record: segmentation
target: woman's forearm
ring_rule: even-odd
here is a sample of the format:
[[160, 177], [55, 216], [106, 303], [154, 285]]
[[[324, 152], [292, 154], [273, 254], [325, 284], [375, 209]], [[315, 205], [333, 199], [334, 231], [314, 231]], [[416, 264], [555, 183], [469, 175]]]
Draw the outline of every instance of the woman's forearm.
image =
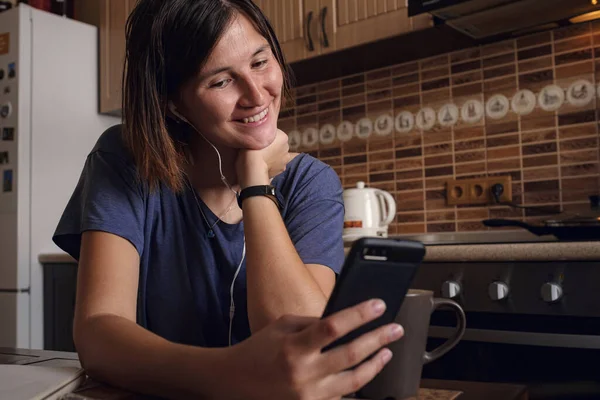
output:
[[226, 363], [227, 349], [212, 349], [195, 347], [172, 343], [148, 331], [131, 321], [119, 316], [111, 315], [92, 316], [86, 321], [76, 322], [74, 335], [77, 349], [82, 365], [93, 379], [135, 392], [176, 399], [201, 398], [218, 398], [222, 390], [216, 385], [227, 372]]
[[247, 277], [248, 315], [251, 331], [255, 332], [285, 314], [291, 314], [311, 316], [320, 316], [324, 310], [327, 298], [318, 283], [298, 255], [275, 204], [268, 198], [263, 196], [249, 197], [243, 202], [244, 222], [247, 249], [246, 270]]

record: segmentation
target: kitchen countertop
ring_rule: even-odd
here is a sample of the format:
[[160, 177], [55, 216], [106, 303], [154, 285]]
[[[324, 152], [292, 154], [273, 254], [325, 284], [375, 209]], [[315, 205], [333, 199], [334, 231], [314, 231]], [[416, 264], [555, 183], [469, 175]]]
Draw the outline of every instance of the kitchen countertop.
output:
[[[478, 400], [482, 399], [491, 400], [527, 400], [528, 396], [526, 387], [522, 385], [472, 382], [423, 379], [421, 387], [425, 388], [420, 391], [418, 400]], [[80, 367], [78, 360], [77, 353], [59, 352], [9, 348], [0, 348], [0, 364], [39, 365], [53, 367], [69, 366], [74, 367]], [[91, 400], [132, 400], [143, 399], [146, 397], [103, 385], [89, 379], [74, 392]]]
[[426, 255], [423, 262], [495, 262], [518, 261], [600, 261], [600, 242], [556, 242], [552, 243], [515, 243], [440, 245], [426, 245]]
[[[479, 243], [453, 243], [441, 240], [437, 242], [421, 240], [426, 246], [426, 255], [423, 262], [495, 262], [518, 261], [600, 261], [600, 241], [575, 241], [571, 242], [557, 241], [531, 241], [507, 243], [502, 243], [490, 241], [483, 241]], [[42, 253], [38, 258], [40, 263], [49, 264], [76, 263], [76, 260], [66, 253]], [[413, 240], [419, 240], [416, 236], [406, 236], [401, 238]], [[347, 254], [351, 244], [347, 242], [345, 250]]]
[[77, 263], [77, 261], [67, 253], [55, 252], [57, 253], [43, 253], [38, 255], [38, 261], [42, 264], [46, 264], [69, 263]]
[[[523, 230], [502, 230], [500, 231], [474, 232], [456, 232], [404, 235], [391, 235], [390, 237], [396, 239], [412, 240], [422, 242], [427, 247], [424, 262], [495, 262], [518, 261], [600, 261], [600, 241], [560, 241], [551, 235], [538, 236]], [[348, 240], [345, 244], [346, 255], [352, 243]]]

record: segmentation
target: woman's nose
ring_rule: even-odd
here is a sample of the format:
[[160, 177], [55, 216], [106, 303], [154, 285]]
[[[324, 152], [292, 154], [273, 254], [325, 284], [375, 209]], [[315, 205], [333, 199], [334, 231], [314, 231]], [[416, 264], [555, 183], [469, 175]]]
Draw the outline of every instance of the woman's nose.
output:
[[242, 97], [240, 100], [240, 104], [245, 107], [255, 107], [264, 105], [264, 95], [261, 86], [260, 82], [254, 79], [249, 78], [244, 80], [243, 90]]

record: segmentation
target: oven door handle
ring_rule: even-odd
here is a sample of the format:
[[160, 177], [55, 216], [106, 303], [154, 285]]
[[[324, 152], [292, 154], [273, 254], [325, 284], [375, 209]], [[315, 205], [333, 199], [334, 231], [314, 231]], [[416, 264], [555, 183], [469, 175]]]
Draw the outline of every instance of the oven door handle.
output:
[[[497, 330], [473, 329], [467, 328], [461, 341], [471, 341], [493, 343], [512, 344], [551, 347], [582, 348], [591, 349], [600, 349], [600, 335], [585, 335], [559, 334], [532, 332], [521, 332]], [[456, 328], [448, 327], [430, 326], [429, 331], [429, 337], [434, 338], [450, 338], [454, 333]]]

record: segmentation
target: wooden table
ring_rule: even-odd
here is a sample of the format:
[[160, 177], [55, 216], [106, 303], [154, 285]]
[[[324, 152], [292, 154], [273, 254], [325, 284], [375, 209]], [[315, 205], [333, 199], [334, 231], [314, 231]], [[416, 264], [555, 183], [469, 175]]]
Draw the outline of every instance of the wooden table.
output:
[[[527, 388], [522, 385], [457, 381], [423, 379], [421, 387], [431, 389], [443, 389], [447, 391], [458, 391], [463, 392], [455, 399], [460, 400], [528, 400]], [[0, 348], [0, 363], [9, 364], [36, 365], [34, 364], [52, 366], [54, 361], [57, 365], [66, 365], [70, 363], [74, 366], [80, 366], [76, 353], [59, 352], [5, 348]], [[77, 392], [91, 400], [136, 400], [146, 398], [143, 396], [117, 389], [88, 380]], [[447, 400], [449, 396], [437, 396], [432, 400]]]

